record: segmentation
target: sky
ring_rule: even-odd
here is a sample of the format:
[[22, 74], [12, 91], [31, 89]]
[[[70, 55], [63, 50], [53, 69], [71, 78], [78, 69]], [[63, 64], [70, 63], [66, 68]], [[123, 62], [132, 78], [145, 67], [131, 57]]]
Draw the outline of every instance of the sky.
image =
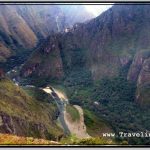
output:
[[108, 5], [85, 5], [86, 9], [90, 12], [94, 14], [95, 16], [96, 17], [102, 13], [103, 12], [110, 8], [112, 5], [112, 4]]

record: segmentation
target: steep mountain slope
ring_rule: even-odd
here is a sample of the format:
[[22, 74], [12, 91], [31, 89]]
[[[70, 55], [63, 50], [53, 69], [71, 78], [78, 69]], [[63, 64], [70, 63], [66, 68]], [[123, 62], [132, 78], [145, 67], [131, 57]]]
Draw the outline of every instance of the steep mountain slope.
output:
[[3, 42], [0, 42], [0, 62], [5, 62], [7, 58], [9, 58], [11, 55], [11, 49], [5, 46]]
[[134, 58], [129, 71], [128, 74], [128, 80], [136, 82], [137, 84], [136, 101], [140, 103], [142, 105], [149, 106], [150, 102], [150, 97], [149, 99], [150, 93], [150, 60], [149, 62], [150, 58], [150, 50], [146, 50], [148, 51], [144, 51], [138, 52], [135, 56], [135, 58]]
[[[54, 32], [59, 32], [63, 31], [66, 27], [73, 25], [76, 22], [78, 22], [89, 19], [94, 16], [90, 15], [87, 14], [89, 14], [84, 7], [80, 11], [80, 6], [72, 6], [71, 8], [68, 6], [66, 11], [70, 11], [69, 15], [64, 9], [61, 9], [62, 5], [0, 5], [0, 40], [3, 44], [5, 47], [9, 47], [11, 53], [6, 55], [0, 55], [0, 58], [1, 56], [0, 62], [6, 61], [6, 59], [15, 53], [19, 51], [25, 52], [23, 50], [23, 49], [28, 50], [34, 48], [41, 39], [44, 39], [49, 35]], [[73, 13], [70, 9], [74, 9]], [[3, 54], [5, 50], [6, 49], [3, 49]], [[74, 17], [77, 15], [79, 17]], [[67, 19], [72, 18], [69, 20]], [[83, 20], [81, 19], [84, 18]]]
[[63, 31], [63, 30], [65, 27], [65, 16], [59, 6], [55, 5], [54, 6], [48, 5], [20, 5], [18, 6], [17, 4], [16, 8], [18, 12], [21, 16], [28, 24], [30, 28], [31, 28], [38, 38], [45, 38], [52, 32], [54, 32]]
[[[118, 76], [123, 68], [128, 68], [132, 62], [135, 55], [141, 51], [149, 51], [150, 43], [150, 36], [149, 32], [150, 18], [149, 16], [150, 12], [150, 5], [115, 5], [103, 14], [92, 20], [87, 23], [80, 24], [76, 24], [66, 33], [60, 34], [56, 34], [49, 37], [45, 43], [40, 47], [32, 55], [23, 67], [22, 72], [25, 76], [29, 76], [33, 78], [37, 78], [41, 77], [46, 79], [55, 78], [60, 79], [65, 78], [69, 78], [73, 74], [79, 72], [81, 74], [85, 74], [86, 71], [91, 73], [93, 80], [99, 80], [105, 77], [109, 78]], [[148, 84], [149, 81], [149, 75], [147, 71], [147, 76], [145, 79]], [[82, 78], [86, 78], [84, 75]], [[143, 71], [140, 73], [143, 74]], [[55, 56], [53, 55], [55, 52]]]
[[[0, 126], [0, 132], [3, 133], [13, 134], [21, 136], [32, 136], [32, 137], [48, 139], [53, 140], [57, 140], [63, 136], [63, 132], [61, 128], [57, 126], [56, 121], [57, 118], [56, 115], [58, 112], [57, 108], [52, 101], [44, 102], [44, 98], [43, 96], [42, 100], [36, 97], [36, 100], [32, 94], [32, 97], [30, 96], [23, 90], [18, 86], [14, 85], [14, 83], [5, 77], [1, 77], [3, 78], [0, 78]], [[42, 93], [40, 96], [42, 97]]]
[[1, 35], [1, 40], [2, 40], [7, 44], [15, 43], [14, 44], [15, 46], [20, 45], [23, 47], [25, 47], [30, 48], [35, 46], [37, 41], [37, 38], [33, 31], [32, 31], [28, 25], [24, 20], [18, 13], [15, 7], [7, 5], [2, 5], [0, 6], [1, 24]]

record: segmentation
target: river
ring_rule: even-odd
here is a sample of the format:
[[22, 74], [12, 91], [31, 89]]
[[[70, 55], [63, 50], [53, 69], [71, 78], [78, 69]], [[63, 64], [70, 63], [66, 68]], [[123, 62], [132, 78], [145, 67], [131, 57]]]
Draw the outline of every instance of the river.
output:
[[70, 134], [70, 130], [69, 130], [64, 118], [65, 107], [67, 102], [68, 102], [68, 100], [64, 101], [61, 99], [59, 97], [53, 88], [45, 87], [47, 88], [43, 88], [44, 91], [52, 96], [55, 101], [56, 104], [60, 113], [58, 117], [59, 121], [60, 121], [61, 125], [63, 128], [65, 135], [69, 135]]

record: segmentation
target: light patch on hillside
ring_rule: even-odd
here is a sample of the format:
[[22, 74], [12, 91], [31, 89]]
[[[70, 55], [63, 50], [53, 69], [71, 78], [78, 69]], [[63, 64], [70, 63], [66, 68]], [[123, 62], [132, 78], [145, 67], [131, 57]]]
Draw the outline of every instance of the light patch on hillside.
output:
[[67, 100], [68, 99], [65, 93], [59, 90], [54, 88], [55, 92], [59, 97], [61, 100]]
[[96, 17], [111, 7], [112, 7], [112, 4], [114, 3], [112, 3], [108, 4], [107, 5], [105, 4], [101, 5], [103, 4], [99, 5], [85, 5], [85, 8], [90, 12]]

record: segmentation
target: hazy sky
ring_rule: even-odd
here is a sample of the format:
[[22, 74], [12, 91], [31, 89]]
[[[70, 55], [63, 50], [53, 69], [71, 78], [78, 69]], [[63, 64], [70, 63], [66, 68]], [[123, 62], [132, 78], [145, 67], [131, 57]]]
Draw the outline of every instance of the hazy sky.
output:
[[100, 15], [100, 14], [108, 9], [113, 5], [111, 4], [109, 5], [85, 5], [86, 9], [90, 12], [94, 14], [96, 16]]

